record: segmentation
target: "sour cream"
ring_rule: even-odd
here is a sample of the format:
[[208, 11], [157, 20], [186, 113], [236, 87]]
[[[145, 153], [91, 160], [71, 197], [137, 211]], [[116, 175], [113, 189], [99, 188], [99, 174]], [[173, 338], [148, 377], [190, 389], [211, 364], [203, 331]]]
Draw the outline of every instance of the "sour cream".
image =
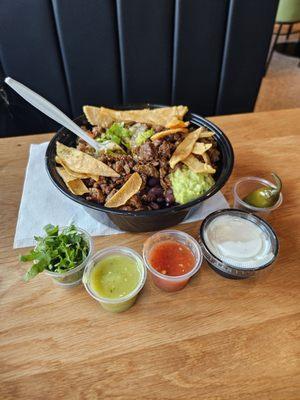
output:
[[274, 259], [274, 253], [273, 246], [270, 234], [266, 228], [262, 225], [240, 216], [228, 213], [218, 215], [207, 224], [203, 233], [203, 239], [206, 246], [213, 255], [223, 262], [233, 267], [241, 269], [256, 269], [268, 264]]

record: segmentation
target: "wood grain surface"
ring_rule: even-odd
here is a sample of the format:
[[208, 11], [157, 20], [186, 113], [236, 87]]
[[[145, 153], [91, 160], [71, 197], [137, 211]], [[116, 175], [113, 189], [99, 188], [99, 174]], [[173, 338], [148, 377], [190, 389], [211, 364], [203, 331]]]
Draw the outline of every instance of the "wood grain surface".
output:
[[[211, 118], [227, 134], [233, 145], [236, 157], [234, 171], [223, 191], [231, 203], [233, 183], [240, 177], [250, 175], [269, 177], [270, 171], [275, 171], [282, 177], [284, 204], [272, 216], [270, 221], [279, 236], [280, 252], [278, 260], [273, 267], [260, 273], [256, 278], [243, 281], [233, 281], [220, 277], [204, 263], [199, 273], [183, 291], [166, 294], [155, 287], [149, 278], [136, 304], [127, 312], [116, 315], [107, 313], [80, 287], [68, 290], [55, 286], [49, 278], [43, 275], [26, 284], [20, 280], [27, 266], [20, 265], [17, 257], [21, 250], [12, 250], [13, 239], [30, 143], [42, 143], [50, 138], [51, 134], [0, 139], [1, 199], [1, 255], [1, 319], [0, 364], [1, 371], [0, 400], [31, 399], [92, 399], [166, 399], [295, 400], [300, 398], [298, 344], [299, 320], [300, 176], [300, 109], [217, 117]], [[111, 245], [127, 245], [141, 252], [143, 242], [149, 234], [127, 234], [95, 238], [96, 250]], [[196, 236], [199, 228], [199, 222], [177, 227]]]

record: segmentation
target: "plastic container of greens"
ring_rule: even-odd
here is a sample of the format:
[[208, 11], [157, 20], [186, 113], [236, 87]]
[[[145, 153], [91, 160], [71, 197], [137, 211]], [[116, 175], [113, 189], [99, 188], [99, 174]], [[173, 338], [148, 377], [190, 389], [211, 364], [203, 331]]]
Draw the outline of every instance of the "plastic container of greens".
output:
[[[92, 237], [84, 230], [80, 228], [77, 228], [77, 231], [82, 234], [89, 247], [89, 251], [87, 256], [81, 264], [74, 268], [64, 273], [59, 273], [50, 271], [46, 269], [44, 270], [45, 274], [51, 277], [54, 283], [61, 286], [65, 288], [70, 288], [78, 285], [82, 282], [82, 278], [85, 266], [86, 266], [90, 259], [93, 251], [93, 244]], [[60, 228], [61, 231], [64, 227]]]

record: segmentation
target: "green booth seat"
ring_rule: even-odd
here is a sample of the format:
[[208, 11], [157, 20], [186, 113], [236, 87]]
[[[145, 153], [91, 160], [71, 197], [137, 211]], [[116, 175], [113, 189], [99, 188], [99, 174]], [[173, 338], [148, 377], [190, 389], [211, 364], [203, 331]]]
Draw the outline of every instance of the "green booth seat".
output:
[[298, 22], [300, 22], [300, 0], [280, 0], [276, 16], [276, 23], [283, 24], [292, 24]]
[[[300, 22], [300, 0], [280, 0], [278, 6], [275, 22], [279, 25], [275, 34], [275, 39], [271, 47], [268, 58], [266, 63], [265, 74], [266, 74], [272, 58], [275, 49], [287, 55], [295, 57], [299, 57], [299, 50], [300, 46], [299, 42], [297, 43], [291, 43], [289, 42], [277, 44], [280, 35], [286, 35], [286, 39], [288, 40], [293, 28], [293, 24]], [[282, 30], [283, 25], [288, 25], [288, 29], [286, 33], [283, 33]]]

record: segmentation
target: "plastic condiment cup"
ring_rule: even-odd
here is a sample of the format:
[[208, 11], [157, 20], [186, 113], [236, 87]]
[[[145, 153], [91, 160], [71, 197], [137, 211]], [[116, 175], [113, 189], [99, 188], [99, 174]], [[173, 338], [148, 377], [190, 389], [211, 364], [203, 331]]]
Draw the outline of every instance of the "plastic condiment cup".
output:
[[[78, 285], [82, 282], [82, 278], [84, 269], [88, 262], [91, 257], [93, 250], [93, 242], [91, 236], [84, 230], [80, 228], [77, 228], [77, 231], [83, 235], [89, 247], [89, 251], [87, 256], [81, 264], [74, 268], [64, 273], [58, 273], [47, 270], [44, 270], [45, 274], [51, 277], [54, 282], [55, 283], [65, 288], [70, 288]], [[65, 228], [63, 226], [60, 231]]]
[[[260, 217], [242, 210], [234, 209], [222, 209], [214, 212], [208, 215], [203, 221], [200, 229], [199, 242], [201, 248], [204, 256], [207, 261], [209, 266], [216, 272], [224, 277], [232, 279], [243, 279], [253, 277], [258, 271], [270, 266], [276, 259], [278, 254], [279, 246], [278, 240], [276, 234], [270, 225]], [[227, 215], [238, 218], [242, 218], [255, 224], [259, 228], [260, 228], [265, 237], [268, 242], [271, 256], [264, 263], [263, 261], [257, 265], [251, 265], [251, 261], [247, 261], [245, 265], [238, 267], [232, 262], [230, 262], [230, 254], [226, 254], [226, 259], [214, 253], [206, 239], [206, 232], [210, 224], [218, 218], [222, 216], [227, 216]], [[245, 254], [245, 259], [247, 258], [247, 254]]]
[[233, 189], [234, 199], [234, 208], [239, 209], [253, 213], [263, 218], [267, 218], [271, 212], [275, 210], [282, 204], [283, 198], [282, 193], [280, 193], [278, 201], [271, 207], [264, 208], [256, 207], [252, 206], [242, 200], [246, 197], [246, 196], [255, 190], [259, 188], [270, 186], [275, 187], [273, 183], [261, 178], [257, 177], [249, 176], [251, 177], [244, 177], [238, 180], [235, 184]]
[[[143, 257], [146, 265], [156, 286], [161, 289], [170, 292], [177, 291], [184, 288], [192, 276], [198, 272], [201, 266], [203, 258], [203, 255], [198, 243], [193, 237], [183, 232], [175, 230], [165, 230], [156, 233], [148, 238], [144, 244], [143, 251]], [[183, 275], [173, 276], [163, 274], [159, 272], [154, 268], [152, 266], [149, 261], [149, 256], [153, 246], [160, 242], [166, 241], [168, 240], [175, 241], [184, 245], [190, 249], [195, 259], [195, 263], [193, 268], [190, 271]]]
[[[99, 251], [91, 258], [84, 271], [83, 278], [82, 280], [87, 291], [93, 298], [99, 302], [104, 309], [110, 312], [117, 313], [122, 312], [127, 310], [135, 303], [137, 296], [142, 289], [145, 283], [147, 275], [147, 271], [145, 267], [141, 256], [133, 250], [126, 247], [114, 246]], [[131, 258], [135, 261], [136, 265], [139, 270], [140, 274], [140, 279], [137, 285], [134, 290], [125, 296], [116, 299], [112, 299], [100, 296], [97, 292], [93, 290], [90, 280], [91, 276], [91, 272], [100, 260], [101, 260], [111, 255], [125, 255]]]

